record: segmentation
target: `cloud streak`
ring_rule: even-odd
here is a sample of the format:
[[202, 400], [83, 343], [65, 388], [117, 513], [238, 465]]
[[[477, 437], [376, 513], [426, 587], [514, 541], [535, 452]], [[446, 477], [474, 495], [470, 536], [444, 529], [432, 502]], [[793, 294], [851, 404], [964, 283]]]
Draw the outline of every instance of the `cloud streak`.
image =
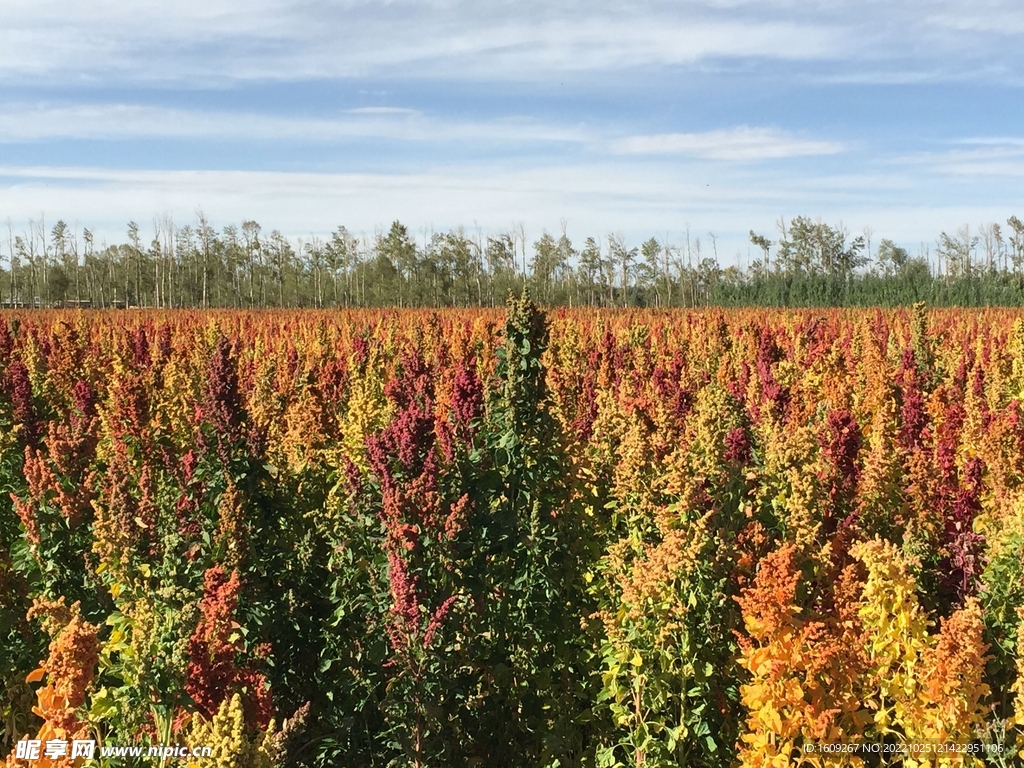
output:
[[838, 154], [846, 150], [846, 146], [841, 142], [806, 139], [776, 129], [743, 126], [735, 128], [698, 133], [678, 133], [631, 136], [611, 142], [612, 151], [619, 154], [650, 155], [680, 155], [717, 160], [738, 161], [752, 161], [822, 155]]
[[389, 107], [356, 108], [328, 118], [173, 108], [160, 106], [129, 104], [28, 105], [15, 103], [0, 105], [0, 144], [53, 139], [111, 140], [156, 138], [278, 141], [339, 142], [355, 139], [367, 139], [427, 142], [481, 142], [503, 144], [537, 142], [583, 142], [588, 138], [577, 128], [552, 125], [527, 117], [511, 117], [474, 121], [429, 116], [416, 109]]
[[111, 140], [158, 138], [245, 141], [345, 142], [364, 139], [415, 142], [475, 142], [486, 146], [537, 143], [565, 143], [589, 146], [599, 153], [603, 146], [614, 155], [673, 155], [738, 162], [838, 154], [849, 148], [842, 142], [809, 138], [773, 128], [742, 126], [705, 132], [632, 135], [605, 141], [592, 129], [547, 123], [520, 116], [477, 121], [434, 117], [412, 108], [374, 107], [350, 109], [330, 118], [321, 118], [241, 112], [191, 110], [132, 104], [93, 104], [56, 106], [0, 105], [0, 144], [58, 139]]
[[995, 178], [1018, 179], [1024, 176], [1024, 137], [977, 137], [952, 142], [953, 147], [946, 150], [911, 153], [897, 158], [896, 162], [922, 175], [951, 177], [964, 179]]
[[716, 0], [644, 0], [626, 5], [608, 0], [530, 0], [478, 3], [467, 0], [364, 0], [341, 2], [322, 0], [181, 0], [172, 4], [153, 0], [98, 0], [86, 4], [64, 0], [5, 0], [0, 38], [0, 81], [27, 78], [73, 82], [177, 82], [197, 77], [218, 81], [401, 76], [415, 78], [538, 80], [575, 72], [601, 72], [632, 67], [684, 66], [715, 59], [852, 62], [845, 76], [861, 71], [892, 75], [881, 63], [899, 61], [912, 71], [977, 71], [979, 57], [995, 64], [990, 70], [1010, 75], [1021, 61], [1020, 39], [1024, 34], [1024, 15], [1012, 0], [989, 0], [982, 13], [954, 0], [932, 2], [926, 15], [913, 0], [868, 3], [846, 0], [731, 2]]
[[215, 81], [393, 76], [536, 81], [561, 73], [613, 70], [628, 67], [683, 65], [719, 57], [806, 60], [836, 57], [845, 47], [841, 25], [820, 21], [816, 14], [774, 10], [753, 13], [750, 5], [741, 11], [715, 2], [641, 2], [627, 7], [605, 0], [583, 3], [570, 0], [479, 3], [468, 2], [292, 2], [288, 0], [220, 0], [176, 2], [105, 0], [84, 5], [66, 0], [6, 0], [0, 43], [0, 80], [22, 78], [175, 82], [200, 76]]

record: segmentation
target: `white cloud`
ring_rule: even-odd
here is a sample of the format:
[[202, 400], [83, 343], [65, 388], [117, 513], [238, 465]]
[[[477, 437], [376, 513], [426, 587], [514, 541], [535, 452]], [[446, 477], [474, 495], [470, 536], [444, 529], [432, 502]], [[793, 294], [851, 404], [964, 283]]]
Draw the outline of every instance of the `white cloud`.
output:
[[914, 168], [918, 173], [970, 179], [1001, 177], [1018, 179], [1024, 176], [1024, 137], [973, 137], [950, 142], [954, 148], [950, 149], [912, 153], [897, 158], [896, 163]]
[[408, 108], [392, 107], [379, 107], [364, 107], [347, 110], [347, 113], [359, 115], [417, 115], [422, 113], [418, 110]]
[[951, 141], [950, 143], [956, 145], [981, 146], [989, 146], [1011, 148], [1024, 148], [1024, 137], [1002, 136], [995, 136], [989, 137], [979, 136], [977, 137], [969, 137]]
[[838, 77], [893, 76], [885, 62], [898, 62], [904, 72], [973, 73], [977, 76], [1010, 77], [1019, 70], [1019, 39], [1024, 33], [1024, 16], [1015, 0], [995, 0], [967, 5], [961, 0], [932, 0], [925, 11], [917, 0], [804, 0], [642, 0], [625, 4], [612, 0], [494, 0], [484, 3], [459, 0], [181, 0], [172, 4], [159, 0], [4, 0], [0, 33], [0, 79], [10, 82], [28, 78], [70, 83], [203, 80], [213, 83], [243, 79], [282, 80], [325, 77], [386, 76], [537, 80], [571, 72], [685, 64], [719, 58], [838, 62], [847, 64]]
[[193, 110], [134, 104], [32, 105], [3, 103], [0, 107], [0, 143], [64, 139], [111, 140], [162, 138], [201, 140], [257, 141], [343, 142], [365, 138], [417, 142], [473, 142], [483, 146], [535, 143], [571, 143], [606, 149], [617, 155], [676, 155], [715, 160], [750, 161], [843, 153], [848, 147], [841, 142], [813, 139], [774, 129], [744, 126], [699, 133], [634, 135], [603, 142], [596, 129], [547, 123], [520, 116], [477, 121], [432, 116], [415, 109], [396, 107], [351, 108], [333, 117], [319, 118], [258, 113]]
[[191, 110], [136, 104], [79, 104], [56, 106], [49, 105], [0, 104], [0, 143], [54, 139], [92, 139], [111, 140], [157, 138], [244, 140], [294, 140], [316, 142], [334, 142], [360, 138], [369, 138], [414, 141], [470, 141], [502, 144], [545, 141], [562, 142], [583, 142], [586, 138], [578, 128], [549, 125], [533, 119], [512, 117], [478, 121], [463, 121], [428, 116], [415, 109], [388, 107], [354, 108], [332, 118], [297, 117], [258, 113]]
[[488, 78], [531, 80], [557, 73], [694, 62], [711, 57], [762, 57], [797, 60], [832, 56], [844, 43], [841, 29], [819, 22], [812, 13], [776, 19], [771, 13], [743, 13], [704, 2], [646, 2], [626, 7], [614, 2], [489, 2], [291, 2], [287, 0], [219, 0], [178, 2], [111, 0], [84, 4], [61, 0], [5, 0], [0, 38], [0, 77], [9, 81], [27, 77], [71, 81], [177, 81], [200, 77], [210, 81], [400, 75], [409, 77]]
[[808, 139], [796, 136], [776, 129], [742, 126], [736, 128], [697, 133], [678, 133], [632, 136], [611, 142], [612, 151], [620, 154], [683, 155], [710, 159], [744, 161], [838, 154], [846, 150], [846, 146], [840, 142]]
[[1024, 13], [1016, 7], [997, 2], [990, 5], [995, 7], [986, 8], [984, 13], [977, 13], [978, 7], [974, 6], [967, 9], [958, 8], [953, 12], [940, 13], [927, 16], [925, 20], [927, 24], [959, 33], [994, 33], [1000, 36], [1024, 36]]

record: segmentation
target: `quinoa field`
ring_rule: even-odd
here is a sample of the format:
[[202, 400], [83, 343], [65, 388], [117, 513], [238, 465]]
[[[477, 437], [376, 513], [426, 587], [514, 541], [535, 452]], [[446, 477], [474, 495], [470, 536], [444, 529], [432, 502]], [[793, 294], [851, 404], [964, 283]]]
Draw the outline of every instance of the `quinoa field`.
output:
[[[1012, 766], [1024, 754], [1024, 319], [1011, 310], [644, 310], [538, 309], [524, 297], [496, 310], [204, 311], [20, 311], [0, 313], [0, 758], [9, 766], [436, 767]], [[210, 758], [18, 756], [25, 742], [209, 746]]]

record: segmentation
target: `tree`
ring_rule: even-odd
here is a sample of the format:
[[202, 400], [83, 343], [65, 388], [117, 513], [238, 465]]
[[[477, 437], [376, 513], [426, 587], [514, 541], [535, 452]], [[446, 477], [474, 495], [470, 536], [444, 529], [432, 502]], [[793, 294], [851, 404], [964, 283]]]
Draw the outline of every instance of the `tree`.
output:
[[563, 221], [561, 227], [561, 234], [557, 242], [558, 260], [558, 266], [557, 273], [563, 284], [562, 293], [560, 300], [564, 302], [567, 297], [571, 305], [571, 294], [565, 294], [568, 279], [573, 275], [572, 264], [578, 255], [573, 246], [571, 241], [566, 232], [566, 222]]
[[[180, 264], [179, 287], [180, 304], [194, 306], [197, 294], [198, 260], [197, 256], [198, 250], [195, 241], [195, 233], [190, 224], [177, 228], [175, 240], [176, 244], [176, 251]], [[260, 305], [264, 307], [263, 297], [261, 296]]]
[[452, 294], [452, 304], [467, 306], [473, 305], [472, 286], [476, 285], [477, 303], [482, 302], [482, 260], [478, 246], [466, 236], [462, 228], [445, 234], [444, 243], [452, 270], [453, 289], [457, 288], [460, 295]]
[[776, 258], [776, 264], [782, 271], [798, 275], [812, 274], [822, 268], [821, 255], [818, 246], [819, 232], [814, 222], [807, 217], [799, 216], [790, 221], [787, 228], [784, 224], [780, 229], [781, 233]]
[[893, 241], [889, 239], [883, 239], [879, 244], [877, 255], [877, 261], [883, 275], [887, 277], [900, 273], [908, 262], [909, 258], [908, 252], [903, 248], [895, 245]]
[[[868, 257], [863, 252], [865, 248], [865, 239], [861, 236], [854, 238], [849, 244], [845, 243], [845, 234], [841, 237], [837, 237], [830, 241], [834, 249], [830, 255], [831, 262], [834, 266], [834, 270], [838, 272], [844, 282], [848, 281], [855, 271], [868, 263]], [[838, 236], [841, 230], [832, 230]]]
[[978, 243], [978, 237], [971, 237], [969, 225], [963, 225], [958, 230], [956, 236], [951, 236], [943, 231], [938, 240], [937, 254], [940, 260], [940, 266], [945, 261], [947, 278], [970, 277], [972, 272], [972, 254]]
[[263, 281], [262, 258], [262, 245], [259, 237], [261, 230], [260, 224], [252, 220], [247, 220], [242, 223], [242, 238], [245, 255], [245, 265], [248, 271], [249, 279], [249, 304], [251, 309], [256, 306], [255, 295], [255, 277], [258, 270], [260, 277], [260, 305], [263, 306]]
[[496, 294], [504, 296], [514, 287], [516, 266], [515, 241], [512, 233], [506, 232], [493, 237], [488, 237], [485, 255], [490, 276], [491, 289], [490, 294], [490, 305], [494, 307]]
[[197, 230], [202, 256], [201, 293], [201, 307], [205, 309], [209, 306], [208, 299], [208, 284], [210, 269], [210, 254], [213, 241], [215, 237], [215, 233], [203, 211], [199, 208], [196, 212], [198, 223]]
[[432, 306], [437, 307], [443, 302], [448, 305], [454, 302], [454, 284], [455, 255], [446, 233], [434, 232], [420, 262], [419, 275], [421, 285], [413, 286], [415, 293], [424, 296], [425, 283], [429, 283], [429, 292]]
[[77, 273], [77, 253], [74, 235], [63, 220], [58, 220], [51, 231], [51, 241], [54, 247], [55, 267], [50, 276], [49, 285], [49, 295], [61, 301], [66, 301], [72, 273]]
[[1024, 223], [1017, 216], [1012, 216], [1006, 221], [1011, 230], [1009, 238], [1010, 248], [1010, 256], [1015, 272], [1020, 276], [1024, 267]]
[[104, 306], [102, 292], [99, 293], [99, 298], [98, 302], [92, 292], [100, 286], [99, 281], [95, 280], [90, 280], [90, 271], [89, 269], [90, 261], [94, 260], [94, 236], [91, 230], [84, 228], [83, 231], [84, 253], [84, 259], [86, 270], [86, 289], [90, 296], [90, 300], [96, 303], [100, 306]]
[[[173, 218], [168, 214], [158, 217], [154, 217], [154, 272], [155, 290], [158, 306], [165, 306], [171, 308], [175, 307], [175, 282], [178, 275], [175, 258], [175, 229]], [[179, 295], [178, 302], [182, 302]]]
[[710, 304], [710, 296], [714, 288], [722, 278], [722, 272], [717, 261], [713, 258], [706, 258], [701, 259], [697, 267], [697, 281], [698, 291], [704, 298], [705, 304]]
[[659, 262], [662, 252], [662, 245], [655, 237], [651, 237], [641, 245], [642, 265], [644, 272], [644, 282], [654, 290], [657, 306], [662, 306], [664, 302], [662, 292], [662, 282], [657, 279], [660, 273]]
[[288, 301], [287, 282], [288, 274], [292, 269], [296, 259], [294, 250], [291, 244], [282, 234], [279, 230], [273, 230], [267, 242], [267, 250], [275, 282], [278, 290], [277, 307], [286, 307]]
[[750, 229], [749, 236], [750, 242], [762, 250], [763, 254], [763, 273], [767, 274], [770, 268], [769, 251], [773, 243], [765, 237], [756, 233]]
[[796, 275], [814, 275], [821, 274], [838, 279], [840, 283], [845, 283], [853, 272], [867, 262], [866, 256], [862, 253], [865, 247], [865, 238], [859, 235], [847, 244], [847, 232], [842, 226], [832, 227], [821, 221], [816, 222], [807, 217], [798, 216], [787, 225], [780, 228], [783, 234], [779, 241], [776, 263], [785, 272]]
[[980, 231], [981, 241], [985, 250], [985, 269], [987, 274], [994, 274], [999, 268], [1000, 256], [1001, 258], [1004, 244], [1000, 224], [992, 222], [981, 226]]
[[309, 242], [305, 243], [302, 252], [311, 281], [311, 295], [313, 306], [319, 308], [323, 306], [323, 275], [325, 264], [325, 247], [323, 241], [314, 236]]
[[[372, 304], [379, 306], [398, 303], [395, 298], [399, 295], [401, 274], [384, 249], [375, 246], [373, 251], [374, 257], [365, 271], [373, 291], [373, 297]], [[365, 287], [363, 293], [363, 304], [366, 305]], [[382, 238], [378, 237], [377, 246]]]
[[634, 265], [638, 255], [638, 248], [627, 248], [624, 238], [620, 235], [608, 235], [609, 253], [608, 258], [611, 265], [618, 269], [623, 296], [623, 307], [629, 306], [629, 290], [630, 278], [634, 271]]
[[543, 304], [550, 304], [553, 292], [553, 283], [556, 278], [566, 266], [563, 260], [565, 256], [564, 251], [554, 237], [545, 231], [539, 240], [534, 243], [534, 256], [531, 268], [531, 275], [535, 284], [535, 289], [538, 293]]
[[386, 236], [378, 236], [375, 249], [379, 257], [383, 256], [397, 270], [398, 276], [397, 288], [398, 292], [397, 298], [399, 306], [411, 306], [415, 299], [411, 292], [417, 289], [416, 280], [418, 265], [418, 252], [415, 244], [410, 237], [406, 226], [395, 220]]
[[595, 290], [602, 288], [603, 262], [600, 245], [594, 238], [588, 237], [581, 252], [579, 261], [580, 283], [588, 293], [587, 305], [595, 305]]
[[[45, 306], [50, 300], [48, 273], [49, 269], [49, 248], [47, 242], [47, 232], [44, 218], [40, 217], [39, 221], [30, 221], [30, 239], [32, 246], [33, 254], [37, 255], [41, 266], [41, 300]], [[35, 252], [35, 245], [38, 237], [39, 250]]]
[[245, 257], [243, 246], [239, 238], [239, 232], [237, 227], [233, 225], [228, 225], [223, 228], [221, 243], [222, 243], [224, 260], [222, 266], [227, 275], [230, 282], [230, 293], [232, 306], [237, 308], [240, 302], [241, 286], [241, 277], [240, 273]]
[[[122, 253], [122, 260], [124, 272], [124, 302], [126, 308], [130, 306], [131, 300], [130, 281], [133, 263], [138, 270], [142, 252], [141, 241], [138, 224], [133, 221], [129, 221], [127, 227], [129, 245], [124, 247]], [[135, 302], [139, 301], [138, 289], [140, 284], [137, 278], [136, 285]]]
[[325, 248], [325, 261], [330, 272], [334, 290], [334, 302], [336, 306], [340, 306], [338, 277], [340, 273], [344, 278], [346, 291], [343, 305], [348, 306], [353, 302], [353, 279], [359, 260], [359, 247], [358, 240], [343, 226], [339, 226], [335, 230]]

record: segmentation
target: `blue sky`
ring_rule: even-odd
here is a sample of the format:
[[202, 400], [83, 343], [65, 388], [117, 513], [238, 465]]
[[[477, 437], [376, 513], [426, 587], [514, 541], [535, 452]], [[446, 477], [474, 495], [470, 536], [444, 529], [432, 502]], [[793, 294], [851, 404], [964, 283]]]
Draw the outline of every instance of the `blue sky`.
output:
[[714, 232], [722, 263], [745, 263], [749, 228], [774, 237], [777, 218], [805, 215], [845, 226], [854, 236], [870, 226], [874, 245], [885, 236], [916, 251], [946, 231], [1024, 216], [1024, 9], [1010, 0], [849, 2], [845, 0], [707, 0], [684, 2], [395, 0], [390, 2], [304, 0], [144, 0], [1, 0], [0, 5], [0, 222], [9, 219], [16, 234], [41, 218], [92, 228], [99, 238], [121, 241], [129, 218], [151, 231], [155, 215], [190, 224], [200, 207], [217, 227], [251, 218], [294, 237], [326, 234], [338, 224], [369, 235], [398, 218], [419, 235], [457, 225], [490, 234], [522, 223], [529, 240], [565, 225], [576, 242], [617, 232], [635, 242], [652, 235], [676, 244]]

